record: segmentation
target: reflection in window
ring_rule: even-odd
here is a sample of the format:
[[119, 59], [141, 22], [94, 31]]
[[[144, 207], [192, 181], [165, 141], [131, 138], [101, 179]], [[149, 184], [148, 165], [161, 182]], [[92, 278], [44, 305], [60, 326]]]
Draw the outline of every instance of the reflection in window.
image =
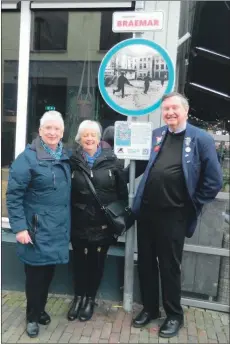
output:
[[15, 146], [16, 122], [17, 118], [16, 114], [17, 108], [17, 92], [18, 70], [18, 58], [19, 38], [20, 12], [12, 12], [2, 12], [1, 16], [2, 40], [2, 74], [1, 72], [2, 82], [1, 94], [2, 102], [2, 118], [1, 153], [2, 181], [1, 179], [2, 201], [2, 216], [7, 218], [7, 210], [5, 200], [5, 195], [7, 187], [8, 177], [8, 170], [10, 165], [14, 158]]
[[100, 39], [100, 48], [99, 50], [103, 51], [107, 51], [109, 50], [115, 45], [123, 40], [130, 38], [132, 38], [132, 33], [114, 33], [112, 30], [112, 18], [113, 12], [111, 11], [103, 11], [101, 14], [101, 18]]
[[34, 23], [33, 50], [39, 51], [66, 50], [67, 48], [67, 42], [68, 20], [68, 11], [39, 11], [34, 13]]

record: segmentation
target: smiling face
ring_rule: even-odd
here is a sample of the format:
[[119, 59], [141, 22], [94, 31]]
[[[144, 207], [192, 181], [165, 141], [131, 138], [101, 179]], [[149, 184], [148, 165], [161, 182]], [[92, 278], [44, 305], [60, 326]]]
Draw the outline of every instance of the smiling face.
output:
[[59, 142], [63, 136], [64, 129], [59, 121], [53, 120], [55, 121], [50, 120], [50, 121], [47, 120], [39, 129], [39, 134], [46, 145], [47, 144], [51, 149], [55, 150], [56, 149]]
[[84, 151], [91, 155], [91, 156], [95, 154], [96, 153], [100, 140], [99, 142], [98, 132], [93, 128], [87, 128], [82, 131], [80, 138], [80, 143]]
[[179, 96], [173, 96], [169, 98], [166, 98], [162, 103], [162, 114], [164, 122], [174, 131], [184, 126], [188, 117], [188, 108], [183, 104]]

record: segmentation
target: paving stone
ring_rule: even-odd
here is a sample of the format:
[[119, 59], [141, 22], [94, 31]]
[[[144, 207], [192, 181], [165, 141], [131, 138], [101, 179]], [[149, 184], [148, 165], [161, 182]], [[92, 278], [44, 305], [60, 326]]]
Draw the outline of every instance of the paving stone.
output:
[[229, 326], [225, 326], [225, 324], [222, 328], [222, 330], [225, 334], [229, 342], [229, 329], [230, 331]]
[[129, 343], [136, 343], [134, 344], [138, 343], [139, 339], [139, 335], [135, 334], [130, 334]]
[[94, 328], [91, 335], [90, 340], [91, 343], [97, 343], [99, 341], [101, 333], [102, 330], [100, 329]]
[[207, 332], [204, 330], [202, 330], [198, 329], [198, 337], [199, 343], [207, 343], [208, 341]]
[[219, 313], [215, 311], [209, 310], [205, 311], [211, 315], [213, 319], [218, 319], [219, 317]]
[[217, 338], [215, 330], [213, 327], [207, 327], [206, 332], [207, 330], [207, 335], [209, 339], [217, 340]]
[[102, 332], [100, 338], [102, 339], [106, 339], [108, 340], [112, 331], [112, 324], [110, 323], [105, 323], [102, 329]]
[[83, 329], [83, 326], [82, 328], [78, 327], [80, 328], [76, 328], [72, 334], [72, 336], [70, 338], [69, 343], [78, 343], [79, 339], [80, 340]]
[[63, 333], [63, 334], [59, 340], [58, 343], [68, 343], [70, 339], [71, 335], [71, 333]]
[[90, 337], [82, 336], [78, 342], [79, 343], [89, 343]]
[[228, 343], [228, 341], [224, 333], [222, 332], [217, 332], [217, 334], [218, 342], [222, 344], [223, 343]]
[[188, 336], [197, 337], [197, 328], [195, 322], [189, 322], [188, 325]]
[[163, 338], [159, 337], [159, 341], [157, 342], [162, 343], [169, 343], [169, 339], [165, 338]]
[[229, 315], [227, 314], [224, 314], [220, 315], [220, 318], [223, 325], [229, 325], [230, 319]]
[[140, 332], [139, 337], [139, 343], [148, 343], [149, 341], [149, 331], [145, 329], [144, 329]]
[[82, 335], [83, 336], [90, 337], [93, 331], [93, 324], [88, 322], [87, 321], [86, 325], [83, 330]]
[[[108, 343], [122, 343], [120, 340], [120, 333], [112, 332], [110, 335]], [[127, 343], [128, 343], [128, 341], [124, 342]]]
[[188, 336], [188, 343], [189, 343], [193, 344], [198, 343], [198, 338], [193, 336]]

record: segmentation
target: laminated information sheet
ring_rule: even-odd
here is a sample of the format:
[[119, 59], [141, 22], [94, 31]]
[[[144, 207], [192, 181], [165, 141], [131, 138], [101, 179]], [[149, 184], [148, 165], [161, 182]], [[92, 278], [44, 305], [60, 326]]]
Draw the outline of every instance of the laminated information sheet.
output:
[[115, 124], [114, 151], [116, 155], [119, 159], [142, 160], [149, 160], [151, 150], [152, 140], [152, 123], [148, 122], [147, 123], [143, 122], [138, 123], [138, 122], [117, 121]]

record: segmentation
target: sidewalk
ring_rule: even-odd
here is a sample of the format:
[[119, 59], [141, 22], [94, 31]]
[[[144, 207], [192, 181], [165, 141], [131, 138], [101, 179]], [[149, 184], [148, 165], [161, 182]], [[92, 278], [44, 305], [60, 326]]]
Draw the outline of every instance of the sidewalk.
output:
[[25, 332], [25, 298], [24, 293], [2, 291], [2, 325], [1, 329], [2, 337], [2, 343], [229, 343], [229, 314], [193, 308], [184, 307], [185, 315], [185, 326], [180, 332], [178, 336], [170, 339], [159, 338], [157, 333], [158, 329], [158, 325], [163, 319], [153, 322], [146, 328], [141, 330], [130, 327], [132, 317], [142, 308], [138, 305], [134, 305], [134, 309], [133, 314], [128, 314], [124, 312], [120, 304], [104, 301], [99, 301], [92, 320], [84, 323], [78, 321], [68, 322], [66, 318], [66, 314], [71, 300], [70, 296], [50, 295], [46, 309], [52, 317], [51, 323], [47, 326], [40, 325], [40, 332], [39, 337], [32, 339], [27, 336]]

